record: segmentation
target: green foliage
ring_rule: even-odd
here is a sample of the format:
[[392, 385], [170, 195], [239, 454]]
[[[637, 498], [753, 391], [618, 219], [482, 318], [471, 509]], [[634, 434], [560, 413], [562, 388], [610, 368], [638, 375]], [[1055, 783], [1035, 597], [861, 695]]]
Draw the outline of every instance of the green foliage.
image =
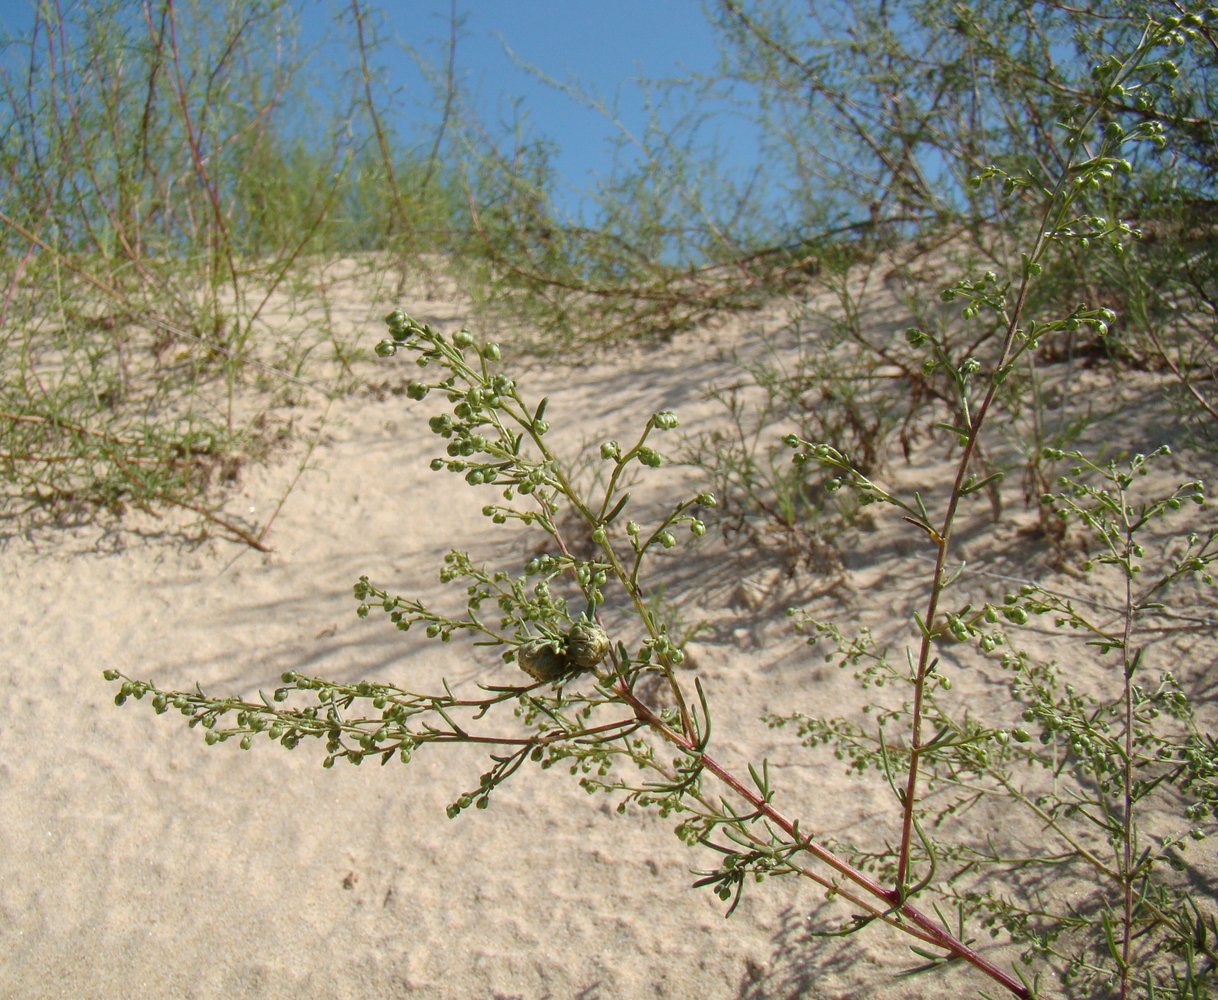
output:
[[[1202, 481], [1186, 471], [1171, 490], [1147, 474], [1168, 448], [1123, 449], [1091, 440], [1093, 409], [1075, 421], [1048, 400], [1046, 369], [1082, 344], [1112, 345], [1126, 364], [1135, 340], [1102, 295], [1075, 295], [1088, 261], [1137, 260], [1122, 211], [1179, 164], [1178, 180], [1205, 191], [1206, 131], [1187, 118], [1207, 101], [1209, 84], [1177, 63], [1212, 65], [1214, 11], [1151, 18], [1125, 4], [1110, 18], [1010, 3], [908, 6], [900, 26], [883, 2], [837, 11], [855, 33], [805, 35], [790, 8], [756, 10], [725, 0], [714, 8], [735, 54], [731, 72], [759, 87], [802, 182], [827, 179], [829, 217], [858, 206], [851, 198], [873, 198], [879, 219], [903, 226], [960, 219], [976, 229], [956, 273], [915, 289], [917, 269], [897, 269], [915, 323], [889, 341], [875, 336], [861, 321], [850, 267], [826, 275], [839, 292], [839, 324], [798, 357], [792, 371], [754, 365], [746, 391], [721, 390], [736, 437], [688, 442], [735, 517], [823, 540], [827, 519], [844, 515], [892, 520], [930, 556], [921, 577], [879, 597], [888, 633], [878, 634], [793, 609], [794, 623], [853, 671], [864, 693], [858, 710], [827, 717], [793, 709], [765, 720], [773, 727], [793, 726], [807, 747], [828, 746], [853, 770], [887, 788], [892, 818], [871, 844], [831, 842], [787, 815], [766, 760], [726, 765], [712, 739], [712, 711], [649, 575], [663, 550], [680, 550], [705, 532], [706, 511], [720, 502], [707, 490], [650, 509], [637, 506], [628, 487], [633, 476], [662, 478], [672, 458], [677, 416], [664, 409], [644, 420], [633, 444], [606, 441], [579, 459], [552, 447], [546, 401], [530, 399], [492, 344], [462, 329], [448, 336], [395, 310], [375, 353], [419, 366], [409, 398], [439, 405], [427, 423], [441, 452], [430, 463], [488, 497], [481, 512], [494, 523], [539, 531], [544, 547], [519, 567], [484, 566], [455, 549], [445, 559], [441, 580], [464, 588], [465, 612], [450, 615], [361, 579], [354, 588], [361, 616], [378, 610], [398, 629], [448, 643], [463, 635], [515, 667], [473, 693], [417, 691], [385, 682], [337, 683], [292, 672], [261, 702], [165, 689], [115, 671], [116, 702], [147, 699], [158, 713], [176, 709], [213, 744], [324, 741], [324, 764], [410, 762], [425, 744], [476, 743], [489, 749], [489, 768], [448, 808], [485, 808], [501, 784], [526, 765], [563, 766], [590, 792], [615, 798], [619, 812], [653, 808], [690, 845], [709, 850], [696, 882], [735, 908], [746, 888], [769, 877], [805, 878], [851, 909], [834, 934], [882, 922], [904, 936], [924, 964], [920, 973], [951, 962], [968, 963], [982, 985], [1025, 998], [1060, 983], [1072, 996], [1205, 996], [1218, 970], [1218, 925], [1209, 880], [1193, 846], [1218, 833], [1218, 746], [1206, 723], [1212, 707], [1189, 666], [1158, 663], [1156, 628], [1185, 587], [1209, 595], [1218, 533], [1209, 520]], [[744, 269], [725, 300], [696, 279], [678, 283], [681, 263], [631, 267], [637, 247], [692, 253], [663, 213], [625, 252], [625, 204], [604, 233], [583, 243], [579, 232], [551, 227], [544, 151], [531, 152], [521, 182], [503, 172], [511, 157], [482, 159], [479, 190], [501, 191], [474, 220], [490, 280], [531, 292], [562, 289], [543, 303], [566, 322], [582, 300], [606, 302], [609, 323], [740, 303], [779, 273]], [[1056, 557], [1104, 587], [1106, 602], [1029, 579], [998, 600], [962, 594], [963, 582], [979, 583], [958, 541], [987, 505], [992, 520], [1007, 470], [1022, 467]], [[688, 176], [689, 158], [650, 159], [637, 185], [612, 190], [649, 207], [665, 178]], [[943, 462], [895, 476], [890, 446], [943, 444]], [[1182, 354], [1159, 351], [1203, 414], [1213, 415]], [[979, 931], [1021, 953], [1013, 970], [973, 944]], [[1179, 274], [1181, 258], [1153, 253], [1135, 265], [1140, 275]], [[856, 387], [847, 378], [886, 370], [899, 392]], [[1029, 651], [1031, 627], [1054, 634], [1051, 657]], [[887, 599], [906, 585], [917, 603], [907, 618]], [[870, 275], [876, 247], [840, 251]], [[1022, 815], [1041, 836], [1026, 844], [1009, 818]], [[1097, 69], [1088, 76], [1061, 55], [1085, 55]], [[832, 116], [806, 115], [809, 89]], [[1212, 328], [1190, 350], [1211, 358]], [[1208, 279], [1180, 278], [1200, 297]]]
[[[195, 510], [224, 532], [260, 544], [260, 539], [220, 517], [205, 489], [266, 450], [269, 408], [286, 386], [326, 393], [351, 384], [346, 347], [331, 321], [312, 324], [317, 333], [282, 349], [268, 329], [268, 317], [314, 310], [329, 317], [327, 280], [312, 271], [313, 255], [374, 251], [395, 255], [397, 269], [445, 242], [457, 209], [453, 171], [413, 153], [387, 158], [370, 138], [380, 110], [353, 84], [345, 101], [329, 78], [333, 106], [323, 112], [309, 96], [325, 71], [314, 54], [301, 53], [296, 10], [277, 0], [249, 4], [155, 3], [143, 8], [110, 0], [93, 4], [37, 4], [27, 36], [5, 40], [0, 67], [0, 238], [5, 248], [0, 263], [0, 481], [11, 508], [27, 516], [103, 508], [180, 506]], [[276, 394], [243, 420], [234, 399], [251, 372], [274, 375]], [[352, 47], [365, 70], [378, 39], [363, 32], [359, 2], [346, 14], [361, 27]], [[366, 257], [359, 268], [382, 268], [385, 260]], [[353, 27], [340, 18], [334, 29], [344, 35]]]
[[[1065, 457], [1076, 465], [1042, 501], [1059, 515], [1081, 520], [1096, 550], [1082, 565], [1090, 573], [1116, 568], [1120, 607], [1092, 607], [1033, 583], [1008, 593], [1002, 603], [948, 610], [931, 634], [975, 647], [971, 665], [997, 667], [1010, 698], [999, 704], [962, 706], [952, 693], [951, 672], [936, 658], [925, 673], [919, 706], [926, 731], [935, 733], [917, 751], [925, 770], [923, 795], [934, 795], [934, 814], [920, 829], [910, 865], [933, 870], [946, 902], [963, 908], [987, 927], [1025, 943], [1028, 966], [1054, 961], [1074, 996], [1129, 991], [1131, 977], [1165, 991], [1182, 975], [1200, 987], [1214, 958], [1214, 916], [1187, 876], [1199, 877], [1188, 847], [1218, 833], [1217, 760], [1214, 737], [1198, 727], [1190, 695], [1170, 671], [1152, 671], [1153, 615], [1164, 612], [1172, 585], [1189, 575], [1210, 586], [1218, 528], [1199, 534], [1158, 534], [1152, 550], [1142, 543], [1162, 519], [1206, 499], [1198, 483], [1190, 482], [1165, 495], [1143, 500], [1150, 455], [1099, 467], [1076, 453]], [[897, 775], [911, 766], [910, 748], [892, 741], [911, 711], [910, 704], [869, 713], [872, 725], [792, 713], [771, 716], [771, 726], [795, 725], [807, 746], [828, 744], [853, 770]], [[917, 686], [917, 677], [865, 633], [851, 638], [834, 624], [798, 615], [797, 626], [811, 632], [809, 643], [830, 642], [829, 655], [854, 671], [864, 688]], [[986, 800], [1029, 812], [1046, 840], [1032, 855], [1007, 826], [980, 832], [967, 816]], [[1061, 632], [1060, 663], [1040, 661], [1018, 649], [1019, 630], [1042, 619]], [[1208, 961], [1182, 974], [1178, 959], [1190, 950]], [[884, 852], [871, 863], [895, 867], [895, 852]], [[1171, 815], [1167, 827], [1146, 817]], [[1053, 887], [1070, 885], [1069, 900]]]
[[[1113, 86], [1125, 54], [1137, 47], [1153, 5], [1128, 0], [1095, 11], [1056, 4], [979, 0], [967, 4], [842, 2], [801, 5], [715, 0], [706, 12], [722, 43], [718, 75], [656, 85], [646, 93], [653, 116], [643, 130], [629, 130], [604, 102], [568, 84], [550, 83], [618, 128], [619, 148], [579, 217], [565, 216], [555, 200], [554, 142], [531, 131], [526, 119], [498, 142], [477, 130], [467, 138], [478, 217], [463, 255], [484, 282], [488, 300], [542, 328], [544, 345], [627, 337], [665, 337], [721, 310], [747, 307], [801, 284], [843, 249], [859, 260], [909, 238], [935, 240], [954, 231], [984, 260], [1002, 261], [1019, 229], [1039, 214], [1042, 179], [1062, 161], [1064, 134], [1058, 126], [1079, 108], [1100, 105], [1103, 124], [1122, 131], [1171, 129], [1174, 150], [1167, 156], [1148, 145], [1125, 153], [1137, 170], [1079, 200], [1079, 233], [1104, 242], [1120, 224], [1116, 204], [1139, 207], [1130, 224], [1154, 233], [1165, 249], [1106, 261], [1068, 249], [1035, 293], [1058, 310], [1117, 291], [1123, 339], [1087, 347], [1144, 359], [1165, 353], [1144, 341], [1181, 291], [1197, 306], [1214, 297], [1209, 266], [1213, 246], [1214, 46], [1206, 33], [1185, 28], [1175, 49], [1146, 64], [1136, 88]], [[690, 108], [714, 108], [746, 119], [756, 132], [759, 163], [746, 178], [722, 170], [711, 115]], [[1007, 188], [978, 183], [987, 172], [1006, 178]]]

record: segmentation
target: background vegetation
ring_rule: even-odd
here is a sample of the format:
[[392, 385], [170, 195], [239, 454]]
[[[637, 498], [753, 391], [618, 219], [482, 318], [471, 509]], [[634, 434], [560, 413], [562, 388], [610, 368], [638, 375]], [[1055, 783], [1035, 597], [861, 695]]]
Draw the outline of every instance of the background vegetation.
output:
[[[897, 244], [908, 249], [888, 278], [915, 284], [920, 253], [944, 241], [979, 261], [999, 259], [1038, 203], [1023, 178], [1062, 161], [1064, 136], [1057, 121], [1095, 88], [1092, 71], [1136, 41], [1148, 14], [1171, 5], [1123, 0], [1091, 13], [1051, 3], [840, 3], [806, 14], [794, 6], [709, 2], [705, 11], [722, 40], [716, 75], [655, 85], [651, 128], [630, 132], [576, 218], [556, 194], [552, 138], [520, 126], [504, 132], [476, 119], [456, 86], [460, 25], [454, 18], [448, 48], [427, 65], [437, 124], [424, 131], [379, 76], [386, 59], [419, 57], [386, 45], [375, 9], [361, 0], [338, 6], [327, 51], [307, 49], [291, 4], [37, 3], [29, 37], [7, 39], [3, 53], [0, 346], [4, 362], [0, 470], [23, 517], [107, 507], [185, 503], [215, 515], [204, 488], [268, 446], [265, 406], [238, 413], [235, 386], [262, 379], [274, 392], [337, 392], [351, 385], [352, 342], [332, 319], [323, 262], [344, 255], [379, 277], [451, 269], [480, 304], [519, 321], [543, 351], [612, 338], [667, 337], [714, 313], [798, 296], [812, 273], [829, 279]], [[1213, 255], [1206, 253], [1214, 210], [1213, 53], [1207, 40], [1191, 46], [1179, 79], [1157, 79], [1127, 105], [1109, 104], [1103, 115], [1122, 126], [1147, 121], [1168, 129], [1169, 148], [1145, 143], [1131, 153], [1134, 170], [1088, 198], [1088, 216], [1145, 230], [1133, 253], [1088, 260], [1067, 248], [1039, 295], [1058, 305], [1101, 298], [1121, 316], [1113, 337], [1068, 346], [1174, 370], [1204, 414], [1218, 414], [1198, 372], [1212, 314]], [[921, 360], [842, 328], [833, 384], [896, 363], [917, 393], [941, 392], [920, 374]], [[756, 171], [744, 181], [717, 172], [711, 111], [750, 117], [762, 141]], [[972, 179], [990, 169], [1011, 177], [1015, 199]], [[313, 339], [284, 338], [285, 319], [307, 315]]]
[[[452, 165], [441, 162], [438, 140], [421, 149], [419, 136], [400, 137], [374, 83], [382, 48], [372, 12], [359, 0], [337, 10], [331, 36], [350, 62], [336, 68], [302, 44], [298, 14], [289, 3], [36, 3], [30, 34], [4, 43], [0, 223], [4, 246], [0, 308], [1, 476], [22, 517], [137, 506], [185, 505], [216, 521], [206, 486], [234, 475], [241, 462], [266, 450], [266, 409], [286, 393], [332, 393], [350, 385], [351, 331], [338, 328], [331, 314], [328, 265], [339, 255], [362, 254], [345, 274], [418, 270], [426, 254], [445, 247], [461, 205]], [[267, 402], [240, 410], [237, 386], [262, 381]], [[304, 316], [312, 334], [287, 338], [282, 328]], [[266, 528], [220, 527], [256, 543]]]
[[[802, 876], [844, 897], [856, 911], [844, 932], [878, 920], [916, 938], [927, 969], [962, 960], [1012, 995], [1033, 996], [1055, 980], [1077, 995], [1205, 996], [1218, 968], [1212, 870], [1188, 846], [1212, 836], [1218, 816], [1218, 758], [1205, 670], [1155, 660], [1163, 617], [1212, 634], [1211, 564], [1218, 555], [1202, 479], [1215, 460], [1218, 278], [1214, 223], [1216, 12], [1169, 2], [1114, 2], [1095, 12], [1048, 2], [767, 4], [720, 0], [705, 7], [723, 42], [718, 73], [657, 88], [655, 101], [732, 106], [757, 118], [763, 157], [747, 185], [717, 174], [701, 116], [627, 135], [590, 212], [571, 218], [560, 209], [546, 136], [495, 132], [471, 117], [446, 71], [437, 72], [440, 133], [403, 139], [373, 86], [375, 18], [356, 0], [337, 19], [354, 55], [345, 98], [317, 109], [290, 9], [275, 4], [185, 8], [164, 4], [39, 8], [20, 73], [5, 61], [2, 469], [28, 515], [127, 505], [184, 505], [253, 545], [266, 531], [223, 520], [207, 487], [267, 446], [265, 412], [283, 389], [335, 394], [353, 385], [352, 346], [338, 326], [321, 324], [319, 342], [275, 339], [283, 317], [327, 315], [326, 262], [355, 253], [369, 272], [451, 269], [484, 307], [534, 330], [533, 348], [577, 359], [620, 339], [665, 343], [707, 316], [784, 303], [795, 361], [756, 360], [718, 392], [731, 433], [684, 439], [683, 454], [711, 484], [647, 526], [627, 515], [626, 473], [664, 465], [655, 441], [678, 424], [667, 410], [649, 416], [635, 445], [600, 444], [601, 476], [585, 491], [548, 445], [544, 403], [520, 397], [496, 344], [434, 330], [395, 311], [378, 354], [413, 353], [427, 370], [407, 391], [449, 401], [430, 428], [448, 442], [435, 465], [502, 492], [487, 517], [526, 522], [554, 543], [517, 573], [488, 570], [453, 552], [443, 573], [468, 586], [468, 617], [455, 620], [360, 580], [358, 606], [440, 639], [475, 632], [538, 683], [492, 688], [472, 699], [287, 674], [272, 704], [168, 690], [111, 671], [120, 694], [178, 710], [213, 743], [324, 740], [326, 762], [408, 759], [422, 742], [494, 742], [502, 752], [450, 811], [486, 806], [497, 786], [526, 764], [572, 763], [585, 787], [679, 819], [677, 834], [716, 859], [699, 882], [733, 903], [753, 879]], [[811, 750], [823, 744], [891, 789], [895, 833], [881, 844], [823, 843], [780, 811], [765, 761], [730, 769], [710, 753], [710, 705], [676, 670], [685, 654], [640, 578], [654, 554], [705, 535], [708, 521], [782, 548], [791, 575], [841, 559], [837, 537], [870, 517], [896, 517], [929, 553], [911, 629], [901, 641], [795, 610], [795, 623], [860, 679], [864, 715], [773, 715]], [[958, 598], [957, 530], [973, 508], [1027, 522], [1040, 569], [981, 601]], [[1149, 440], [1153, 429], [1106, 423], [1145, 385], [1173, 400], [1172, 441]], [[1003, 692], [993, 703], [959, 698], [941, 650], [951, 642]], [[1029, 858], [984, 819], [991, 807], [1033, 816], [1046, 846]], [[1069, 671], [1022, 648], [1018, 630], [1037, 618], [1056, 634]], [[1022, 949], [1016, 969], [997, 966], [970, 945], [978, 926]], [[637, 619], [642, 646], [630, 650], [595, 623], [600, 608]], [[1044, 581], [1065, 568], [1110, 594], [1099, 608]], [[862, 316], [878, 296], [906, 321], [879, 330]], [[515, 711], [524, 731], [473, 731], [502, 706]], [[943, 458], [921, 479], [907, 462], [929, 444]], [[302, 143], [300, 111], [331, 126]], [[561, 686], [580, 671], [597, 673], [588, 690]], [[831, 312], [814, 304], [813, 286], [836, 293]], [[644, 694], [646, 677], [667, 693], [664, 707]]]

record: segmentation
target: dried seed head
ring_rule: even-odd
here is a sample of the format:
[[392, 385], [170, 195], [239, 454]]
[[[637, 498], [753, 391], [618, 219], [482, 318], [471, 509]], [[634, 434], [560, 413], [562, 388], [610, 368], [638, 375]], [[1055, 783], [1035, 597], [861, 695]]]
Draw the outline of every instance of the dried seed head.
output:
[[566, 653], [572, 670], [592, 670], [608, 654], [610, 647], [608, 636], [600, 626], [593, 622], [582, 620], [576, 622], [568, 633], [566, 640]]
[[536, 638], [520, 645], [516, 652], [516, 661], [522, 670], [538, 681], [547, 682], [558, 680], [570, 671], [571, 667], [562, 653], [556, 640], [545, 638]]

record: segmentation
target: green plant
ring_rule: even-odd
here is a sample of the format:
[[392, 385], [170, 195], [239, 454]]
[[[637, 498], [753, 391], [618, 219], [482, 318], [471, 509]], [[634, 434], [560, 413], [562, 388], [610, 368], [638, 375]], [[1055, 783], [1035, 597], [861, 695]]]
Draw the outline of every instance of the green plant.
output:
[[[0, 481], [9, 514], [24, 520], [130, 509], [188, 508], [224, 534], [263, 547], [268, 524], [249, 526], [223, 514], [216, 486], [234, 479], [243, 464], [265, 456], [283, 423], [267, 416], [286, 391], [331, 394], [351, 388], [350, 347], [329, 315], [330, 292], [319, 257], [373, 250], [392, 253], [401, 268], [444, 241], [457, 203], [451, 171], [437, 158], [386, 154], [390, 140], [371, 97], [379, 40], [359, 0], [348, 5], [360, 86], [322, 115], [308, 95], [322, 71], [317, 54], [299, 50], [298, 12], [277, 0], [248, 4], [66, 4], [53, 0], [34, 5], [29, 31], [0, 44], [0, 123], [6, 138], [0, 161], [0, 363]], [[381, 261], [367, 257], [354, 265], [370, 290], [380, 280]], [[308, 311], [326, 317], [293, 336], [283, 327]], [[385, 229], [381, 205], [392, 202], [398, 222]]]
[[[797, 623], [830, 640], [867, 689], [866, 721], [788, 713], [769, 717], [774, 726], [794, 724], [807, 744], [828, 744], [891, 791], [892, 821], [881, 844], [836, 844], [784, 812], [767, 760], [723, 764], [713, 741], [711, 707], [698, 678], [676, 670], [685, 658], [648, 585], [656, 556], [705, 533], [704, 511], [718, 501], [702, 491], [654, 511], [634, 506], [623, 485], [629, 471], [651, 475], [666, 463], [659, 442], [678, 422], [669, 410], [653, 413], [630, 446], [607, 440], [596, 451], [608, 472], [584, 490], [573, 484], [573, 464], [552, 447], [545, 399], [535, 403], [500, 365], [502, 350], [462, 329], [449, 337], [395, 310], [377, 354], [411, 356], [421, 369], [406, 394], [443, 403], [428, 423], [444, 447], [430, 465], [487, 494], [484, 517], [541, 531], [546, 546], [517, 569], [486, 567], [458, 549], [447, 554], [440, 578], [465, 588], [465, 612], [448, 615], [361, 578], [354, 591], [361, 617], [380, 609], [397, 629], [446, 643], [463, 634], [523, 670], [504, 683], [428, 692], [382, 682], [339, 683], [290, 670], [272, 695], [259, 701], [172, 690], [107, 669], [118, 703], [148, 698], [156, 712], [178, 711], [213, 745], [269, 738], [289, 749], [316, 740], [325, 764], [409, 761], [430, 744], [473, 743], [489, 748], [488, 769], [452, 801], [448, 814], [488, 807], [501, 783], [527, 765], [566, 767], [587, 791], [614, 795], [620, 812], [647, 807], [675, 819], [678, 837], [710, 851], [716, 862], [696, 880], [734, 908], [748, 884], [777, 876], [805, 877], [851, 909], [842, 934], [881, 922], [908, 936], [928, 969], [960, 961], [975, 967], [984, 985], [1029, 998], [1055, 977], [1078, 994], [1203, 996], [1216, 975], [1218, 925], [1208, 896], [1176, 872], [1200, 878], [1183, 846], [1212, 835], [1218, 815], [1218, 746], [1198, 719], [1181, 672], [1154, 669], [1146, 619], [1189, 579], [1209, 587], [1218, 531], [1175, 520], [1204, 502], [1204, 488], [1191, 478], [1174, 490], [1142, 489], [1147, 456], [1095, 459], [1053, 448], [1039, 457], [1069, 467], [1038, 500], [1056, 516], [1076, 520], [1095, 551], [1081, 571], [1100, 574], [1116, 597], [1115, 622], [1035, 580], [997, 601], [964, 598], [956, 543], [972, 508], [1002, 476], [980, 458], [992, 422], [1020, 386], [1013, 373], [1049, 341], [1080, 332], [1104, 336], [1115, 316], [1100, 304], [1076, 304], [1061, 314], [1033, 314], [1033, 295], [1067, 246], [1106, 251], [1121, 241], [1118, 229], [1094, 246], [1086, 199], [1130, 169], [1125, 152], [1162, 138], [1154, 117], [1123, 125], [1103, 115], [1170, 71], [1167, 53], [1210, 31], [1205, 16], [1151, 20], [1123, 57], [1101, 64], [1095, 91], [1061, 117], [1061, 159], [1042, 171], [987, 167], [976, 178], [1037, 207], [1024, 247], [1000, 267], [967, 273], [941, 291], [980, 332], [970, 340], [953, 327], [906, 330], [905, 345], [940, 389], [918, 418], [947, 444], [946, 470], [901, 490], [832, 442], [788, 434], [801, 475], [818, 469], [830, 494], [842, 491], [915, 535], [932, 559], [917, 588], [909, 638], [893, 656], [868, 633], [852, 635], [832, 622], [796, 613]], [[1084, 637], [1060, 644], [1069, 670], [1017, 649], [1007, 631], [1048, 615], [1057, 629]], [[962, 651], [1002, 680], [1002, 698], [954, 697]], [[1015, 844], [993, 828], [1013, 811], [1031, 811], [1045, 835], [1038, 845]], [[1024, 961], [1010, 970], [982, 952], [972, 938], [979, 927], [1020, 947]], [[1071, 893], [1056, 900], [1056, 879]]]
[[[878, 770], [892, 783], [919, 757], [925, 773], [921, 795], [935, 802], [928, 820], [911, 819], [916, 834], [905, 854], [885, 847], [865, 859], [877, 872], [932, 872], [946, 905], [1025, 946], [1023, 959], [1030, 969], [1049, 959], [1073, 995], [1130, 995], [1136, 987], [1188, 996], [1210, 984], [1218, 962], [1218, 918], [1195, 881], [1201, 877], [1187, 849], [1214, 834], [1218, 812], [1218, 744], [1198, 723], [1188, 691], [1197, 681], [1156, 666], [1153, 642], [1172, 585], [1192, 575], [1209, 587], [1218, 529], [1184, 535], [1155, 529], [1185, 507], [1205, 503], [1201, 483], [1187, 482], [1165, 495], [1142, 499], [1154, 455], [1098, 466], [1078, 453], [1056, 453], [1074, 465], [1040, 501], [1058, 517], [1079, 521], [1095, 547], [1084, 567], [1111, 580], [1116, 606], [1099, 606], [1029, 583], [977, 608], [970, 603], [947, 610], [923, 634], [940, 647], [945, 637], [976, 647], [976, 658], [951, 657], [965, 667], [997, 666], [1007, 697], [993, 700], [952, 694], [954, 671], [933, 651], [919, 677], [866, 633], [849, 637], [831, 623], [800, 614], [797, 627], [833, 645], [828, 657], [854, 669], [865, 688], [912, 686], [921, 695], [912, 703], [873, 708], [871, 724], [792, 713], [770, 717], [772, 726], [795, 724], [806, 745], [828, 744], [859, 773]], [[1033, 849], [1001, 823], [979, 836], [977, 816], [990, 800], [1030, 811], [1045, 840]], [[1062, 663], [1042, 661], [1018, 648], [1020, 627], [1042, 616], [1067, 635], [1057, 646]], [[927, 738], [908, 743], [896, 736], [910, 725], [914, 711]]]
[[[860, 260], [912, 238], [929, 247], [953, 238], [980, 259], [1002, 263], [1039, 207], [1037, 192], [1017, 188], [1013, 198], [970, 181], [991, 166], [1015, 177], [1044, 172], [1060, 161], [1058, 121], [1093, 95], [1092, 70], [1132, 49], [1156, 6], [1143, 0], [1114, 0], [1101, 10], [1055, 3], [984, 0], [953, 4], [848, 0], [807, 5], [718, 0], [704, 8], [721, 47], [718, 73], [641, 85], [652, 115], [643, 127], [628, 127], [607, 102], [569, 82], [543, 79], [578, 104], [600, 112], [619, 135], [614, 157], [577, 212], [564, 212], [556, 197], [555, 141], [535, 131], [522, 113], [505, 136], [466, 121], [462, 132], [470, 190], [471, 227], [461, 253], [488, 301], [539, 327], [544, 345], [670, 335], [707, 316], [756, 304], [798, 287], [843, 249]], [[1138, 169], [1122, 183], [1088, 195], [1081, 219], [1101, 220], [1091, 232], [1101, 240], [1115, 204], [1138, 207], [1128, 222], [1156, 235], [1157, 249], [1103, 262], [1064, 247], [1049, 280], [1032, 293], [1064, 312], [1079, 301], [1108, 301], [1123, 317], [1115, 338], [1078, 341], [1079, 353], [1100, 352], [1153, 364], [1166, 355], [1191, 372], [1175, 339], [1146, 317], [1170, 318], [1178, 294], [1201, 306], [1212, 298], [1213, 119], [1213, 39], [1204, 30], [1186, 40], [1187, 58], [1199, 71], [1161, 77], [1104, 110], [1112, 119], [1155, 121], [1175, 134], [1171, 158], [1146, 148], [1130, 154]], [[760, 154], [748, 170], [731, 173], [715, 140], [715, 111], [747, 119]]]
[[745, 363], [737, 356], [733, 383], [709, 387], [708, 392], [728, 413], [722, 427], [687, 437], [682, 459], [704, 470], [720, 500], [719, 524], [730, 533], [743, 533], [759, 544], [778, 544], [790, 568], [833, 566], [839, 562], [836, 540], [844, 528], [860, 520], [853, 496], [824, 489], [825, 478], [816, 467], [792, 463], [781, 437], [790, 432], [804, 439], [834, 442], [856, 468], [874, 474], [887, 468], [898, 445], [908, 457], [916, 424], [928, 402], [948, 396], [946, 389], [932, 383], [918, 356], [866, 329], [861, 307], [875, 286], [876, 260], [860, 259], [848, 250], [822, 254], [821, 281], [832, 290], [832, 302], [828, 309], [814, 301], [794, 301], [788, 322], [767, 337], [759, 356]]
[[[501, 349], [461, 330], [449, 339], [395, 311], [388, 319], [391, 336], [377, 348], [385, 356], [406, 351], [434, 375], [410, 384], [412, 399], [440, 393], [452, 411], [432, 416], [429, 427], [447, 443], [431, 465], [495, 493], [482, 512], [498, 524], [516, 520], [544, 531], [554, 541], [551, 551], [532, 557], [519, 574], [488, 568], [455, 549], [446, 557], [440, 578], [465, 586], [466, 614], [453, 618], [361, 579], [354, 589], [361, 616], [379, 608], [400, 631], [421, 628], [439, 642], [467, 632], [525, 670], [529, 680], [484, 686], [474, 695], [423, 693], [384, 683], [340, 684], [290, 671], [272, 697], [260, 702], [165, 690], [111, 670], [106, 677], [121, 684], [116, 702], [148, 698], [157, 712], [178, 711], [204, 730], [208, 745], [235, 741], [247, 749], [262, 735], [291, 748], [311, 739], [324, 745], [324, 763], [410, 760], [429, 743], [474, 742], [492, 747], [490, 768], [448, 807], [452, 816], [469, 807], [487, 808], [498, 785], [528, 763], [566, 766], [588, 791], [614, 794], [620, 811], [646, 806], [679, 818], [678, 836], [692, 844], [701, 843], [724, 855], [723, 865], [699, 880], [726, 900], [737, 900], [747, 881], [784, 874], [804, 876], [858, 906], [872, 919], [892, 923], [926, 944], [945, 948], [1024, 996], [1024, 988], [907, 899], [826, 849], [777, 808], [766, 765], [749, 765], [739, 777], [712, 757], [710, 709], [695, 676], [692, 691], [676, 669], [685, 657], [646, 597], [645, 572], [655, 554], [706, 532], [700, 512], [717, 502], [706, 492], [681, 500], [647, 526], [630, 517], [629, 498], [617, 486], [629, 468], [663, 466], [652, 436], [674, 428], [678, 419], [667, 410], [654, 413], [630, 447], [605, 441], [598, 453], [611, 470], [604, 493], [585, 497], [572, 489], [567, 466], [548, 446], [545, 403], [526, 402], [515, 380], [496, 368]], [[598, 548], [593, 558], [580, 559], [556, 526], [563, 508], [575, 510], [581, 529]], [[665, 697], [655, 705], [641, 695], [654, 677]], [[813, 859], [830, 865], [828, 876], [810, 868]], [[608, 530], [625, 517], [624, 539]]]

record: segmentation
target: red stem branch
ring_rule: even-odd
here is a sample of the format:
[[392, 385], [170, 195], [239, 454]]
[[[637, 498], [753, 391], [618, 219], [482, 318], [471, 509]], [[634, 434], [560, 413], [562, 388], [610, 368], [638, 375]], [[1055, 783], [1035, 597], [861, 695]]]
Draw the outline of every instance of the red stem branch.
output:
[[771, 803], [749, 787], [693, 742], [669, 727], [621, 681], [614, 687], [617, 694], [633, 708], [637, 716], [666, 740], [697, 759], [700, 765], [729, 787], [755, 810], [787, 834], [803, 850], [831, 868], [875, 898], [887, 904], [891, 913], [908, 921], [929, 936], [936, 945], [972, 965], [1018, 997], [1027, 1000], [1031, 995], [1020, 981], [972, 949], [893, 890], [887, 889], [866, 874], [801, 832], [797, 823], [778, 811]]

